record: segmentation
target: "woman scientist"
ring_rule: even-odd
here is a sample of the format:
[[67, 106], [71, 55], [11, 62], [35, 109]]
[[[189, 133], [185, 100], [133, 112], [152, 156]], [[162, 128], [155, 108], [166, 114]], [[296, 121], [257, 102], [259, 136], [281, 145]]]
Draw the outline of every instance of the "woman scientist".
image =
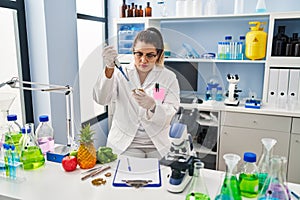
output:
[[[134, 62], [123, 69], [125, 76], [115, 67], [115, 60], [117, 56], [116, 50], [110, 46], [104, 48], [103, 53], [103, 58], [106, 66], [103, 72], [99, 77], [93, 89], [93, 97], [96, 102], [102, 105], [107, 105], [114, 101], [115, 109], [113, 116], [112, 125], [107, 140], [107, 146], [111, 147], [115, 153], [131, 156], [147, 158], [150, 157], [162, 158], [169, 150], [170, 146], [170, 142], [168, 138], [170, 123], [179, 106], [179, 85], [175, 74], [171, 71], [164, 67], [164, 45], [161, 33], [155, 28], [152, 27], [138, 33], [133, 42], [133, 48]], [[126, 78], [128, 76], [129, 83]]]

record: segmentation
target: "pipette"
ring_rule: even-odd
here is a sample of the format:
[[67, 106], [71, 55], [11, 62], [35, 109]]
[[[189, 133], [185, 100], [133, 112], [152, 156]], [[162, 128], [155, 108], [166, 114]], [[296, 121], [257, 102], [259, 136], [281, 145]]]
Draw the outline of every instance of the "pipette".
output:
[[134, 84], [132, 83], [124, 72], [120, 63], [118, 59], [116, 58], [114, 62], [115, 65], [119, 70], [127, 81], [129, 85], [131, 90], [134, 91], [137, 89], [136, 85], [132, 85]]

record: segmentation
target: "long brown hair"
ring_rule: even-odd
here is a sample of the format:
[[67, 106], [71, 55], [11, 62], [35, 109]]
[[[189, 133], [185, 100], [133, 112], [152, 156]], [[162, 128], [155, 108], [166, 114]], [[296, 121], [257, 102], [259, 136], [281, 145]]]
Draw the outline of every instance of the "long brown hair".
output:
[[150, 27], [138, 33], [135, 38], [133, 44], [133, 49], [138, 41], [144, 42], [148, 44], [153, 44], [156, 49], [158, 58], [156, 62], [159, 66], [163, 66], [164, 62], [164, 45], [163, 38], [159, 30], [153, 27]]

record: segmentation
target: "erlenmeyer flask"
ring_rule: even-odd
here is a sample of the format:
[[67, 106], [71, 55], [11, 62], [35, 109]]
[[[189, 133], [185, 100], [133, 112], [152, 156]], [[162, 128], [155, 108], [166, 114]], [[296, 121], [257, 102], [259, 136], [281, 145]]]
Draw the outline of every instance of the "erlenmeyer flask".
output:
[[25, 128], [22, 128], [22, 134], [23, 134], [20, 140], [21, 150], [20, 160], [23, 164], [25, 170], [29, 170], [36, 169], [44, 165], [45, 161], [45, 159], [39, 146], [33, 133], [32, 133], [34, 129], [33, 124], [26, 124]]
[[[260, 192], [264, 184], [270, 170], [270, 160], [273, 154], [273, 149], [274, 145], [278, 142], [274, 139], [270, 138], [262, 138], [261, 141], [263, 145], [263, 151], [258, 163], [258, 169], [259, 187], [259, 192]], [[267, 192], [265, 191], [261, 192], [263, 193]], [[265, 189], [267, 188], [266, 186]]]
[[186, 197], [186, 200], [210, 200], [210, 198], [204, 181], [203, 178], [201, 170], [202, 169], [204, 168], [204, 163], [200, 161], [196, 161], [194, 164], [194, 171], [191, 184]]
[[266, 5], [265, 0], [257, 0], [256, 8], [256, 12], [259, 13], [267, 12], [266, 11]]
[[240, 190], [237, 178], [235, 173], [236, 167], [241, 158], [240, 157], [239, 155], [235, 154], [225, 154], [223, 157], [225, 161], [226, 165], [226, 172], [224, 180], [222, 186], [220, 190], [220, 194], [214, 199], [217, 200], [242, 200]]
[[[261, 200], [278, 200], [276, 199], [284, 200], [288, 200], [289, 196], [287, 192], [287, 188], [285, 184], [284, 183], [284, 179], [283, 174], [285, 174], [286, 173], [281, 170], [284, 170], [284, 160], [283, 158], [278, 156], [274, 156], [271, 160], [271, 168], [270, 172], [260, 193], [258, 199]], [[264, 188], [266, 187], [267, 189]], [[265, 192], [262, 191], [267, 191]]]

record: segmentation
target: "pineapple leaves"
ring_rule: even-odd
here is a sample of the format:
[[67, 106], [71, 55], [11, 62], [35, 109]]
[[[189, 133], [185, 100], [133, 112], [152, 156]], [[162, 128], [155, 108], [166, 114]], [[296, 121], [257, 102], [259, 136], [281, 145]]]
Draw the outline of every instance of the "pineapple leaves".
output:
[[81, 134], [79, 135], [80, 139], [79, 137], [79, 142], [85, 144], [89, 144], [94, 142], [93, 135], [94, 137], [95, 132], [91, 129], [90, 124], [85, 124], [87, 125], [84, 125], [80, 131]]

